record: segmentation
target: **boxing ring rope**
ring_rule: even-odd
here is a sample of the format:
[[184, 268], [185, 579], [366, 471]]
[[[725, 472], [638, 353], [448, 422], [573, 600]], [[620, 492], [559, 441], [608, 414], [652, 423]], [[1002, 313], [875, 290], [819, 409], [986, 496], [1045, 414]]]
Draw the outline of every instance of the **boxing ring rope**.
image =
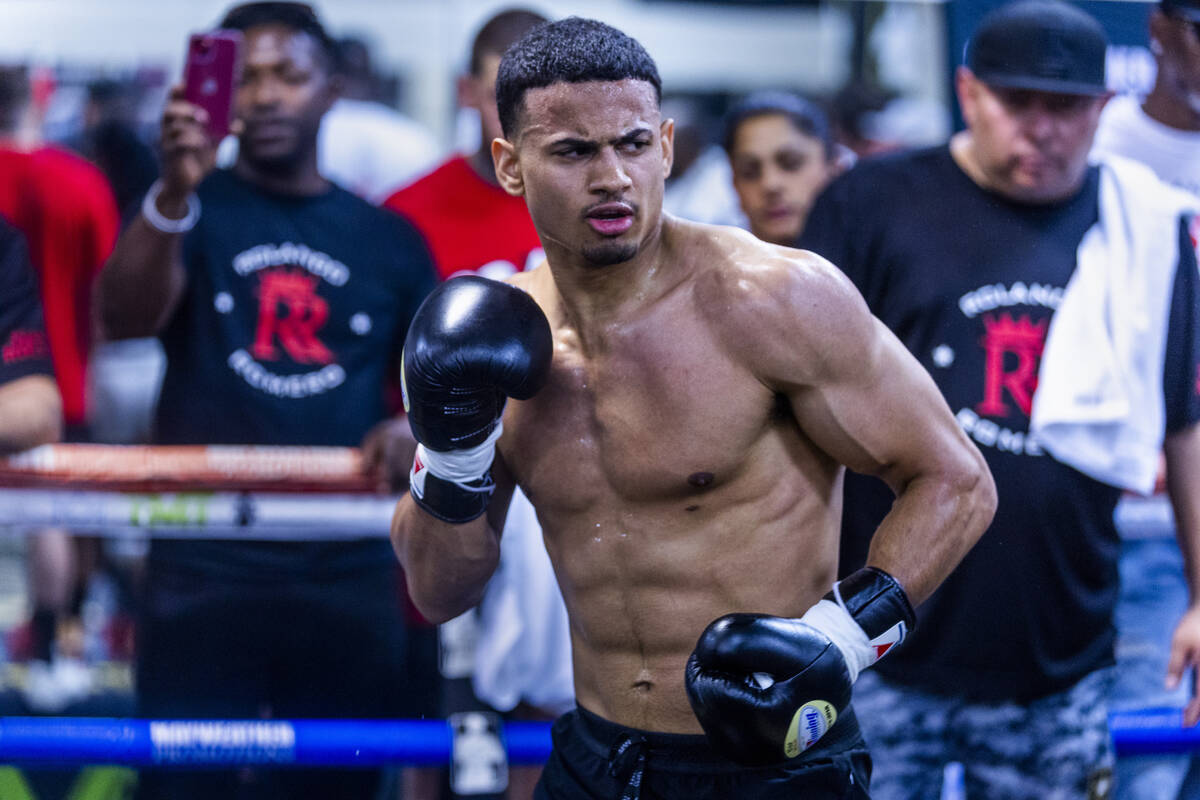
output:
[[[373, 494], [370, 480], [363, 475], [362, 454], [355, 448], [296, 447], [48, 445], [0, 461], [0, 525], [12, 530], [51, 526], [112, 535], [201, 538], [233, 537], [301, 540], [387, 536], [395, 499]], [[0, 717], [0, 763], [28, 765], [105, 764], [136, 766], [195, 766], [264, 765], [360, 766], [445, 764], [466, 741], [447, 720], [156, 720], [81, 717]], [[1151, 708], [1111, 712], [1108, 721], [1118, 755], [1200, 752], [1200, 728], [1182, 728], [1180, 709]], [[542, 763], [550, 750], [549, 723], [507, 722], [500, 730], [511, 763]], [[1172, 519], [1165, 498], [1123, 499], [1117, 521], [1137, 537], [1159, 536]]]
[[363, 474], [361, 453], [355, 448], [318, 447], [158, 446], [45, 445], [0, 461], [0, 524], [17, 530], [54, 526], [88, 532], [102, 530], [109, 536], [184, 538], [326, 539], [387, 536], [396, 499], [373, 495], [371, 482]]
[[[444, 720], [160, 720], [62, 717], [0, 717], [0, 762], [30, 766], [68, 764], [104, 764], [128, 766], [178, 766], [201, 767], [241, 765], [373, 767], [391, 765], [431, 765], [447, 763], [465, 740], [460, 735], [457, 745], [451, 726]], [[1118, 756], [1200, 752], [1200, 728], [1182, 728], [1179, 709], [1142, 709], [1111, 713], [1108, 720]], [[550, 753], [550, 724], [542, 722], [507, 722], [501, 733], [510, 764], [535, 764], [544, 762]]]
[[[457, 744], [451, 727], [445, 720], [158, 720], [64, 717], [60, 718], [0, 717], [0, 762], [30, 766], [66, 764], [102, 764], [128, 766], [193, 767], [267, 765], [279, 766], [374, 767], [393, 765], [436, 765], [450, 762]], [[501, 732], [510, 764], [543, 764], [550, 752], [549, 722], [508, 722]], [[457, 747], [467, 740], [460, 736]]]

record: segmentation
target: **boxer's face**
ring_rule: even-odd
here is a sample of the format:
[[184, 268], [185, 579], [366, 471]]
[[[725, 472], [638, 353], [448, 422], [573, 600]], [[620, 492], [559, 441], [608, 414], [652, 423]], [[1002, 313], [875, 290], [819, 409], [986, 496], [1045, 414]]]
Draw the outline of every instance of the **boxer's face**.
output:
[[627, 80], [556, 84], [526, 92], [513, 141], [498, 140], [492, 148], [502, 186], [511, 193], [524, 196], [546, 250], [559, 249], [581, 257], [585, 264], [600, 266], [629, 261], [660, 228], [664, 183], [672, 164], [673, 121], [662, 120], [653, 85], [643, 80]]
[[245, 32], [242, 79], [235, 94], [235, 113], [244, 123], [244, 131], [240, 137], [239, 154], [257, 165], [271, 170], [288, 169], [314, 150], [321, 118], [337, 96], [337, 86], [319, 44], [310, 36], [281, 25], [265, 25], [251, 28]]
[[1106, 97], [989, 87], [964, 68], [959, 73], [958, 94], [971, 137], [972, 154], [976, 164], [985, 175], [989, 189], [1020, 202], [1038, 203], [1051, 202], [1067, 198], [1081, 187], [1087, 165], [1087, 158]]
[[739, 124], [732, 141], [730, 156], [734, 186], [753, 233], [762, 240], [792, 247], [799, 235], [814, 199], [833, 175], [833, 166], [827, 158], [825, 146], [821, 141], [800, 131], [785, 114], [765, 114], [747, 119]]

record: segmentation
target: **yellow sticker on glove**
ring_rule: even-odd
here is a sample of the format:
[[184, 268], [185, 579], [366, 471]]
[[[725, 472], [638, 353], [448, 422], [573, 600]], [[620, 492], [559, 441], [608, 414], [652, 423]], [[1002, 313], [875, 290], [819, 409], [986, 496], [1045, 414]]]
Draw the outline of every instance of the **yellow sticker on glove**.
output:
[[814, 700], [801, 705], [795, 713], [787, 731], [784, 748], [786, 758], [793, 758], [813, 746], [836, 722], [837, 712], [833, 705], [823, 700]]

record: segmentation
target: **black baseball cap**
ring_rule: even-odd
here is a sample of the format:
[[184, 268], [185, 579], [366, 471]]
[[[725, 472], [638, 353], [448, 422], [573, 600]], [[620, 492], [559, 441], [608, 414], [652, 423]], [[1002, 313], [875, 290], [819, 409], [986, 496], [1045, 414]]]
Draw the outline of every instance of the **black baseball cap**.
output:
[[1170, 15], [1196, 22], [1200, 22], [1200, 0], [1162, 0], [1160, 6], [1163, 12]]
[[1083, 95], [1099, 95], [1105, 93], [1105, 59], [1108, 42], [1104, 30], [1094, 18], [1075, 6], [1061, 0], [1018, 0], [995, 9], [985, 16], [966, 46], [965, 65], [982, 81], [990, 86]]

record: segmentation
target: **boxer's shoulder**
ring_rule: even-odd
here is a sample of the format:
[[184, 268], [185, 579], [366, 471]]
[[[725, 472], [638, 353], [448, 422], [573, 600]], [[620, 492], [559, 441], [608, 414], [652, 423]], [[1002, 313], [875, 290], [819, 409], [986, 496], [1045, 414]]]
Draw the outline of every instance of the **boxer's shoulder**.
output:
[[696, 292], [698, 306], [721, 334], [721, 338], [768, 374], [790, 373], [800, 364], [817, 371], [846, 346], [870, 337], [871, 318], [864, 301], [847, 278], [834, 265], [814, 253], [765, 243], [744, 232], [727, 229], [716, 236], [722, 244], [698, 269]]
[[548, 263], [544, 260], [532, 269], [515, 273], [505, 278], [504, 281], [530, 294], [546, 314], [553, 319], [551, 312], [556, 306], [556, 291], [552, 274]]

